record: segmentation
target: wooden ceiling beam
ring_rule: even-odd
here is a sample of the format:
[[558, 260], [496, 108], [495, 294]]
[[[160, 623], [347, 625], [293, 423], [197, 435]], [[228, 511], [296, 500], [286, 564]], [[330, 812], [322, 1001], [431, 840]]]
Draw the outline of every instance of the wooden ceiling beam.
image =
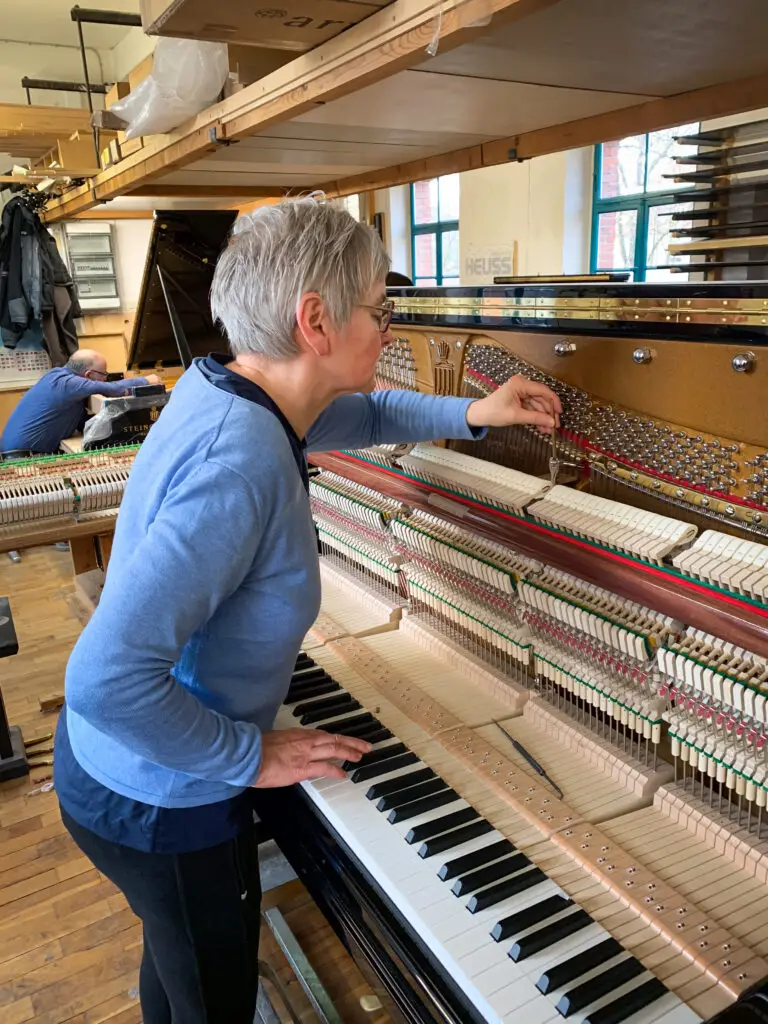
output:
[[[510, 148], [516, 148], [518, 159], [525, 159], [626, 137], [630, 134], [641, 134], [677, 126], [694, 121], [727, 116], [768, 106], [768, 74], [760, 74], [683, 93], [644, 102], [632, 106], [552, 127], [529, 132], [516, 137]], [[483, 145], [484, 159], [494, 162], [502, 162], [503, 149], [509, 139]]]
[[126, 194], [132, 197], [187, 198], [240, 198], [244, 199], [279, 198], [291, 192], [291, 186], [282, 187], [278, 185], [271, 187], [217, 184], [207, 185], [190, 185], [178, 184], [164, 185], [162, 180], [154, 184], [142, 185]]
[[99, 202], [129, 192], [218, 150], [220, 145], [256, 133], [393, 74], [426, 60], [426, 47], [435, 39], [441, 53], [488, 33], [490, 14], [495, 27], [529, 16], [560, 1], [556, 0], [395, 0], [391, 4], [318, 47], [301, 56], [190, 120], [182, 133], [162, 137], [98, 176], [91, 189], [73, 190], [47, 208], [46, 221], [62, 220]]
[[725, 116], [768, 106], [768, 73], [657, 99], [475, 146], [350, 177], [322, 186], [328, 195], [340, 196], [389, 187], [437, 176], [522, 160], [676, 126], [692, 121]]

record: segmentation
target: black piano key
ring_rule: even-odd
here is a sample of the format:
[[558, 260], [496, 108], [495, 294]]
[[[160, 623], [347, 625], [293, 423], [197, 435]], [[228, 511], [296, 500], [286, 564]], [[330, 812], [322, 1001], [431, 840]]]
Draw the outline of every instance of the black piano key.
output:
[[369, 730], [380, 725], [373, 715], [364, 711], [360, 714], [340, 719], [330, 720], [324, 720], [318, 724], [317, 728], [333, 734], [348, 736], [357, 736], [360, 730]]
[[425, 859], [437, 855], [464, 843], [480, 837], [493, 830], [493, 826], [483, 818], [457, 829], [443, 833], [423, 843], [418, 852], [420, 858]]
[[284, 702], [286, 704], [292, 704], [298, 701], [308, 700], [317, 697], [336, 692], [341, 690], [340, 685], [331, 679], [324, 681], [314, 682], [306, 687], [290, 688]]
[[393, 734], [386, 728], [380, 726], [364, 737], [366, 740], [372, 744], [383, 742], [389, 739], [393, 738]]
[[382, 812], [392, 810], [408, 803], [439, 792], [447, 788], [447, 784], [441, 779], [437, 777], [419, 784], [401, 789], [381, 797], [376, 805], [378, 810]]
[[464, 896], [497, 882], [516, 871], [521, 870], [531, 862], [519, 852], [501, 860], [459, 877], [454, 883], [451, 890], [455, 896]]
[[333, 683], [338, 691], [345, 692], [339, 683], [323, 672], [308, 674], [306, 680], [299, 677], [293, 677], [289, 685], [289, 693], [298, 693], [322, 684]]
[[505, 918], [498, 922], [494, 927], [490, 936], [497, 942], [513, 937], [525, 930], [543, 922], [549, 918], [573, 905], [573, 901], [560, 895], [555, 895]]
[[345, 734], [348, 735], [353, 735], [358, 738], [362, 739], [369, 743], [378, 742], [378, 740], [371, 740], [371, 736], [377, 736], [380, 732], [382, 728], [381, 723], [374, 718], [374, 721], [368, 724], [357, 727], [352, 731]]
[[375, 784], [367, 790], [366, 795], [367, 800], [376, 800], [405, 788], [412, 787], [435, 778], [435, 772], [429, 768], [415, 770], [392, 779]]
[[395, 824], [437, 809], [460, 799], [453, 789], [447, 788], [438, 793], [407, 804], [390, 812], [387, 819], [390, 824]]
[[489, 832], [494, 830], [494, 826], [482, 817], [460, 828], [455, 828], [428, 840], [419, 847], [419, 856], [425, 860], [429, 857], [434, 857], [439, 853], [443, 853], [471, 840], [486, 836]]
[[330, 679], [330, 675], [320, 666], [316, 666], [305, 670], [296, 671], [292, 674], [291, 681], [291, 685], [305, 685], [317, 680]]
[[358, 766], [363, 768], [368, 766], [401, 754], [408, 753], [408, 749], [403, 743], [395, 743], [375, 751], [371, 751], [362, 758]]
[[509, 951], [508, 956], [515, 962], [521, 962], [538, 952], [593, 923], [591, 917], [584, 910], [580, 909], [574, 913], [541, 928], [515, 942]]
[[[378, 723], [364, 723], [345, 726], [339, 729], [330, 722], [327, 727], [328, 731], [349, 737], [362, 739], [367, 741], [367, 734], [375, 729], [379, 724]], [[318, 728], [325, 728], [322, 725]]]
[[410, 845], [427, 840], [472, 821], [479, 817], [474, 808], [467, 807], [421, 824], [410, 829], [405, 836], [405, 841]]
[[474, 914], [541, 883], [548, 878], [539, 868], [532, 868], [503, 881], [480, 892], [471, 897], [467, 905], [467, 909]]
[[296, 665], [292, 673], [292, 680], [296, 680], [315, 672], [324, 672], [325, 670], [320, 666], [313, 662], [307, 662]]
[[477, 850], [445, 863], [438, 872], [438, 876], [442, 881], [447, 881], [460, 875], [490, 862], [515, 849], [513, 845], [509, 840], [503, 839]]
[[557, 1010], [563, 1017], [567, 1017], [615, 991], [619, 987], [645, 972], [644, 966], [632, 956], [606, 969], [596, 976], [576, 986], [563, 994], [556, 1006]]
[[348, 694], [341, 692], [328, 697], [306, 701], [303, 701], [292, 708], [292, 713], [294, 717], [300, 717], [307, 713], [315, 711], [328, 711], [329, 715], [335, 708], [339, 708], [341, 713], [348, 708], [351, 712], [360, 708], [360, 704], [356, 701]]
[[618, 941], [611, 937], [559, 964], [552, 966], [539, 978], [536, 987], [544, 994], [563, 987], [616, 956], [622, 952], [623, 948]]
[[663, 983], [658, 978], [653, 978], [601, 1008], [590, 1013], [583, 1018], [582, 1024], [620, 1024], [634, 1014], [645, 1008], [664, 996], [668, 991]]
[[[419, 758], [410, 751], [399, 755], [365, 765], [351, 763], [354, 770], [350, 776], [352, 783], [366, 782], [385, 774], [389, 773], [419, 762]], [[366, 755], [361, 758], [361, 762], [370, 755]], [[370, 753], [380, 753], [376, 751]]]
[[[339, 718], [337, 722], [328, 722], [327, 727], [328, 731], [338, 731], [338, 726], [344, 724], [355, 725], [374, 721], [374, 717], [365, 711], [361, 714], [343, 718]], [[319, 711], [315, 712], [308, 712], [300, 717], [299, 721], [301, 725], [310, 725], [325, 722], [332, 718], [336, 717], [333, 711], [330, 714], [326, 711]], [[338, 713], [343, 714], [348, 710], [358, 710], [351, 708], [344, 708]]]
[[296, 665], [298, 666], [299, 664], [308, 662], [314, 664], [314, 661], [308, 653], [304, 651], [300, 651], [296, 659]]
[[296, 667], [292, 673], [291, 678], [292, 683], [308, 679], [321, 674], [327, 676], [328, 674], [322, 667], [316, 664], [306, 664], [301, 666]]

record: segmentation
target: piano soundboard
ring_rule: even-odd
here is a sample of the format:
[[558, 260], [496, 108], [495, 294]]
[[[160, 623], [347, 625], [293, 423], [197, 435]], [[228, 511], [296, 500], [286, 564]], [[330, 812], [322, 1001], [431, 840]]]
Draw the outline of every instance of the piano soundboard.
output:
[[[311, 499], [321, 541], [322, 633], [300, 658], [277, 726], [321, 728], [368, 738], [374, 750], [343, 779], [302, 783], [288, 826], [266, 812], [279, 840], [336, 926], [380, 978], [396, 1020], [609, 1024], [673, 1024], [766, 1020], [759, 988], [768, 978], [768, 708], [768, 494], [764, 490], [768, 420], [752, 425], [760, 436], [729, 451], [730, 441], [688, 429], [657, 433], [652, 411], [643, 413], [647, 452], [625, 412], [620, 437], [632, 439], [632, 458], [611, 465], [595, 440], [596, 422], [616, 441], [618, 414], [548, 372], [535, 372], [559, 389], [566, 408], [555, 452], [532, 431], [496, 431], [477, 444], [398, 446], [317, 456]], [[480, 349], [486, 349], [482, 386], [487, 390], [506, 379], [499, 369], [520, 370], [516, 336], [473, 337], [431, 310], [431, 327], [420, 334], [435, 374], [418, 364], [416, 330], [407, 326], [380, 365], [378, 385], [478, 395]], [[426, 317], [409, 313], [402, 318], [421, 326]], [[365, 588], [372, 596], [362, 618]], [[706, 456], [690, 452], [707, 442]]]

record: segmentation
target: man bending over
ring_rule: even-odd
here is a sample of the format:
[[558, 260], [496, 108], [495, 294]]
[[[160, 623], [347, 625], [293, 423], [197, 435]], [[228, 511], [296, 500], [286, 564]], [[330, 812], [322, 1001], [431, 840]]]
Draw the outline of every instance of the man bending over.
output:
[[161, 383], [160, 378], [153, 374], [111, 382], [107, 382], [107, 364], [103, 355], [91, 349], [81, 349], [74, 353], [65, 366], [51, 369], [25, 394], [11, 415], [0, 440], [0, 453], [54, 453], [59, 451], [60, 443], [82, 427], [85, 417], [85, 404], [92, 394], [115, 398], [129, 393], [129, 387]]

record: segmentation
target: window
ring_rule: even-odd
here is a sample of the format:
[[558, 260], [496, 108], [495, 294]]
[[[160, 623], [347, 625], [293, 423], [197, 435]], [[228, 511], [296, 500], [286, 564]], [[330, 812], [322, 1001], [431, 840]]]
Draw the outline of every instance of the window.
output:
[[459, 174], [454, 174], [414, 183], [411, 187], [412, 276], [416, 286], [455, 285], [459, 283]]
[[684, 281], [689, 278], [687, 272], [664, 269], [672, 265], [687, 265], [691, 261], [688, 255], [669, 255], [667, 245], [676, 239], [669, 232], [692, 227], [683, 215], [694, 208], [694, 203], [672, 203], [673, 195], [688, 187], [665, 176], [683, 171], [675, 162], [677, 157], [696, 155], [697, 147], [675, 143], [676, 136], [692, 134], [698, 131], [699, 124], [687, 124], [682, 126], [602, 144], [596, 147], [595, 162], [591, 256], [591, 271], [630, 271], [634, 281]]
[[338, 205], [347, 210], [357, 221], [362, 221], [360, 194], [353, 194], [348, 196], [342, 197], [335, 201]]

